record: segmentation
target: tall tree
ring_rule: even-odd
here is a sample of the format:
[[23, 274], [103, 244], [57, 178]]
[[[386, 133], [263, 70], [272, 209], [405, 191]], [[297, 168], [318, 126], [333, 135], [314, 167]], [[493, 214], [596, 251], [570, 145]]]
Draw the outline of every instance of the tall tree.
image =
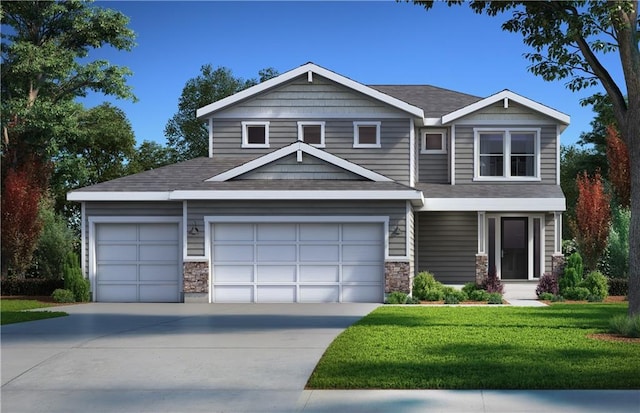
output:
[[33, 155], [46, 162], [55, 154], [68, 138], [78, 131], [79, 104], [73, 102], [76, 97], [85, 96], [88, 91], [95, 91], [123, 98], [134, 98], [125, 81], [130, 72], [127, 68], [111, 65], [105, 60], [89, 60], [90, 51], [107, 45], [119, 50], [130, 50], [133, 45], [134, 33], [127, 28], [128, 18], [119, 12], [94, 6], [89, 1], [71, 0], [67, 1], [5, 1], [1, 3], [2, 43], [2, 82], [1, 86], [2, 98], [2, 144], [3, 162], [9, 166], [14, 166]]
[[616, 196], [616, 199], [622, 208], [628, 209], [630, 205], [630, 196], [631, 182], [629, 162], [629, 154], [625, 143], [620, 138], [618, 133], [614, 126], [612, 125], [607, 128], [606, 149], [607, 158], [609, 165], [609, 180]]
[[259, 71], [259, 80], [253, 79], [244, 79], [234, 76], [231, 70], [225, 67], [219, 67], [215, 70], [209, 63], [201, 67], [199, 75], [187, 81], [182, 91], [178, 104], [178, 112], [168, 121], [164, 131], [169, 146], [177, 152], [178, 160], [185, 160], [208, 155], [208, 131], [207, 126], [196, 118], [196, 110], [199, 108], [234, 94], [278, 75], [277, 71], [271, 67]]
[[177, 155], [174, 149], [167, 146], [164, 146], [156, 142], [144, 140], [138, 147], [127, 165], [127, 174], [133, 174], [153, 169], [175, 163], [177, 158]]
[[[521, 34], [525, 44], [533, 48], [533, 52], [525, 55], [531, 62], [530, 71], [548, 81], [567, 79], [567, 88], [575, 91], [598, 85], [603, 87], [612, 106], [613, 114], [621, 137], [629, 151], [631, 175], [631, 208], [629, 286], [629, 315], [640, 314], [640, 48], [640, 23], [638, 1], [516, 1], [489, 2], [476, 0], [468, 3], [475, 12], [494, 16], [510, 11], [512, 16], [501, 25], [504, 30]], [[607, 53], [617, 53], [625, 82], [617, 83], [601, 56]], [[432, 7], [434, 1], [413, 1], [428, 9]], [[449, 0], [448, 4], [463, 4], [461, 0]]]

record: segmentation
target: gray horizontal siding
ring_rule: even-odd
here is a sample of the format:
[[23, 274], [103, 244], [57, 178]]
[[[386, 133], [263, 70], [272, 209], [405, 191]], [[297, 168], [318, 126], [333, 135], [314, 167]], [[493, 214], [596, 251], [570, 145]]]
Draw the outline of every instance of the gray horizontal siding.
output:
[[360, 176], [307, 154], [303, 154], [302, 158], [302, 162], [297, 162], [297, 154], [292, 154], [235, 178], [241, 180], [289, 179], [317, 180], [319, 179], [326, 180], [364, 180]]
[[448, 174], [448, 154], [419, 154], [419, 177], [417, 181], [427, 183], [449, 183]]
[[[392, 231], [398, 223], [399, 233], [389, 237], [389, 255], [394, 256], [404, 256], [406, 252], [405, 230], [406, 226], [405, 202], [388, 201], [372, 203], [365, 201], [344, 202], [334, 201], [265, 201], [261, 203], [229, 201], [188, 201], [188, 224], [196, 223], [199, 228], [204, 228], [204, 216], [327, 216], [389, 216]], [[200, 231], [195, 235], [189, 235], [187, 246], [189, 256], [201, 256], [205, 255], [204, 236], [204, 231]]]
[[[358, 121], [371, 120], [377, 121], [381, 119], [363, 118], [351, 119], [325, 119], [325, 146], [324, 150], [349, 161], [405, 184], [409, 184], [409, 119], [389, 119], [381, 121], [381, 148], [354, 148], [354, 140], [353, 121]], [[214, 121], [213, 153], [217, 156], [259, 155], [268, 153], [297, 141], [297, 121], [305, 119], [250, 119], [253, 120], [270, 120], [269, 133], [270, 148], [242, 148], [242, 135], [241, 120], [221, 119]]]
[[475, 259], [477, 251], [477, 212], [429, 212], [417, 214], [417, 266], [417, 271], [431, 271], [438, 280], [445, 283], [461, 283], [475, 281]]
[[[456, 184], [472, 184], [474, 171], [474, 135], [473, 131], [474, 127], [470, 125], [456, 125], [455, 148], [455, 180]], [[548, 125], [542, 126], [533, 124], [531, 125], [514, 125], [511, 127], [524, 128], [541, 128], [540, 145], [540, 152], [541, 184], [556, 184], [556, 148], [557, 142], [556, 125]], [[482, 128], [493, 128], [500, 129], [509, 128], [509, 125], [501, 124], [494, 125], [482, 125]]]

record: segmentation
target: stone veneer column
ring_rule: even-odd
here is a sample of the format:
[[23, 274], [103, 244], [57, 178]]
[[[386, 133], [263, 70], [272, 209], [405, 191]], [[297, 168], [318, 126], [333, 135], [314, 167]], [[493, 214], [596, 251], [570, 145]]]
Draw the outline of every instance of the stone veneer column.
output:
[[385, 263], [385, 293], [390, 293], [396, 291], [400, 291], [409, 294], [411, 293], [411, 287], [410, 264], [409, 262], [389, 261]]
[[553, 254], [551, 260], [551, 265], [552, 273], [559, 277], [562, 275], [564, 268], [565, 262], [565, 258], [563, 254]]
[[208, 303], [209, 301], [208, 292], [209, 266], [207, 261], [187, 261], [183, 263], [183, 279], [184, 301], [186, 303]]
[[488, 266], [489, 262], [487, 254], [476, 254], [475, 267], [475, 280], [476, 284], [481, 284], [483, 280], [488, 274]]

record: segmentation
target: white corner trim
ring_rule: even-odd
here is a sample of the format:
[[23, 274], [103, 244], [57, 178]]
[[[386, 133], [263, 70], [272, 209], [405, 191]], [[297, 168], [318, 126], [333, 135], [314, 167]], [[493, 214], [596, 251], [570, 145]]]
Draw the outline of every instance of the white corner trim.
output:
[[535, 212], [566, 211], [566, 202], [564, 198], [426, 198], [422, 207], [417, 210], [422, 211], [485, 211], [489, 212], [500, 211], [509, 212], [524, 211]]
[[415, 184], [415, 180], [416, 170], [415, 172], [416, 164], [416, 151], [415, 128], [415, 123], [413, 118], [410, 118], [409, 125], [409, 157], [410, 155], [409, 164], [409, 186], [413, 187]]
[[143, 192], [125, 191], [121, 192], [115, 191], [73, 191], [67, 194], [67, 200], [70, 201], [165, 201], [170, 200], [170, 191], [153, 191]]
[[332, 164], [355, 174], [376, 182], [389, 182], [394, 181], [389, 178], [319, 149], [303, 142], [295, 142], [295, 143], [277, 150], [213, 177], [206, 180], [208, 182], [220, 182], [229, 180], [293, 153], [297, 151], [303, 152]]
[[209, 149], [208, 153], [210, 158], [214, 157], [213, 156], [213, 118], [209, 118], [208, 125], [209, 145]]
[[445, 115], [442, 118], [442, 123], [447, 124], [498, 102], [508, 99], [552, 118], [566, 125], [570, 124], [570, 116], [549, 107], [517, 94], [508, 90], [505, 90], [455, 111]]
[[559, 126], [557, 126], [556, 129], [556, 143], [555, 141], [556, 147], [556, 185], [560, 185], [561, 183], [561, 177], [560, 173], [561, 163], [561, 131]]
[[456, 177], [455, 171], [456, 163], [456, 156], [455, 158], [456, 152], [455, 140], [456, 132], [456, 126], [454, 123], [451, 127], [450, 152], [451, 150], [450, 167], [450, 179], [451, 185], [455, 185]]
[[409, 113], [418, 118], [424, 119], [424, 112], [422, 109], [390, 96], [343, 76], [312, 63], [308, 63], [299, 67], [284, 73], [276, 77], [244, 90], [233, 95], [197, 109], [196, 114], [197, 118], [202, 118], [242, 100], [249, 98], [267, 90], [287, 82], [300, 76], [306, 76], [308, 81], [311, 72], [317, 74], [330, 80], [364, 94], [370, 97]]
[[87, 236], [86, 219], [86, 203], [81, 201], [81, 270], [84, 277], [88, 277], [86, 265], [87, 257], [86, 252], [87, 254], [86, 247], [87, 241], [86, 234]]

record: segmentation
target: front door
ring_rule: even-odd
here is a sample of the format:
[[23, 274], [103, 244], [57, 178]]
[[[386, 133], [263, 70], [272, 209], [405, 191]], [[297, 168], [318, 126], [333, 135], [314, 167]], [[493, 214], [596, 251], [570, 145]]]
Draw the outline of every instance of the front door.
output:
[[502, 217], [501, 222], [501, 279], [528, 279], [528, 217]]

